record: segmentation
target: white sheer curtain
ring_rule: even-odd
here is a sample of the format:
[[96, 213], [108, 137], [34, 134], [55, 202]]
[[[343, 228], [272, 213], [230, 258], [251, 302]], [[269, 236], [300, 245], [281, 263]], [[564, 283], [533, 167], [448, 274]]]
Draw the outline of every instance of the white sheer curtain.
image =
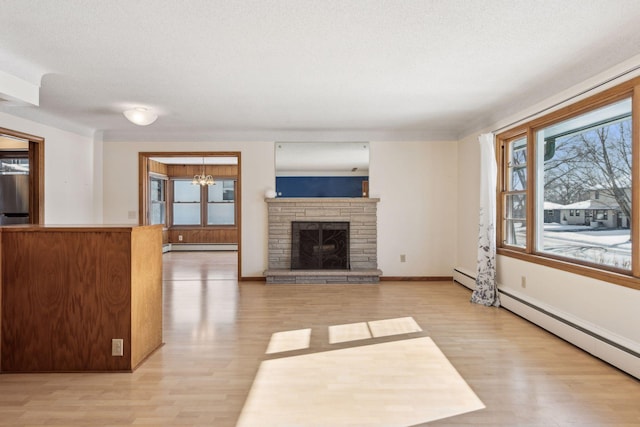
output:
[[499, 306], [500, 304], [496, 280], [496, 266], [495, 262], [496, 254], [496, 201], [497, 169], [494, 145], [494, 137], [493, 133], [479, 135], [481, 164], [480, 173], [480, 199], [479, 222], [479, 232], [477, 264], [476, 286], [471, 298], [471, 302], [488, 306]]

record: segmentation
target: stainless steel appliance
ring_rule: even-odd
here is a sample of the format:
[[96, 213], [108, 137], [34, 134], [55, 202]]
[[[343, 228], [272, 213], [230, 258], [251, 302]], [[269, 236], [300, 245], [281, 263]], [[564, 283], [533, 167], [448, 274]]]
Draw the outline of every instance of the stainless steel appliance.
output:
[[25, 174], [10, 174], [6, 175], [0, 175], [0, 225], [21, 224], [25, 224], [29, 223], [29, 176]]

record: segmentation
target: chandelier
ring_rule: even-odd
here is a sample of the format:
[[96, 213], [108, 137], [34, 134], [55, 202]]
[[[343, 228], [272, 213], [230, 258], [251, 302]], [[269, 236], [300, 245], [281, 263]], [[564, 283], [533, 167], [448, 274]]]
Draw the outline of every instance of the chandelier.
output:
[[208, 186], [213, 185], [216, 183], [211, 175], [206, 175], [205, 172], [205, 161], [203, 156], [202, 161], [202, 174], [197, 174], [193, 176], [192, 183], [193, 185]]

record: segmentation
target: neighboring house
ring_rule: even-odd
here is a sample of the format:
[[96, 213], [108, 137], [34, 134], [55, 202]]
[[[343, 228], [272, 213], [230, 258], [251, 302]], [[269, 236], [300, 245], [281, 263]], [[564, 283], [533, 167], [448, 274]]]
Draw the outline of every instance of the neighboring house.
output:
[[588, 225], [594, 227], [598, 227], [615, 228], [623, 226], [623, 223], [618, 221], [622, 215], [618, 205], [617, 204], [605, 203], [599, 200], [590, 199], [563, 206], [560, 210], [561, 222], [571, 225]]
[[[585, 225], [593, 227], [618, 228], [629, 228], [630, 221], [622, 212], [616, 200], [602, 189], [591, 189], [588, 194], [588, 199], [570, 204], [565, 205], [544, 201], [544, 223], [557, 223], [571, 225]], [[625, 189], [626, 193], [630, 194], [630, 189]]]

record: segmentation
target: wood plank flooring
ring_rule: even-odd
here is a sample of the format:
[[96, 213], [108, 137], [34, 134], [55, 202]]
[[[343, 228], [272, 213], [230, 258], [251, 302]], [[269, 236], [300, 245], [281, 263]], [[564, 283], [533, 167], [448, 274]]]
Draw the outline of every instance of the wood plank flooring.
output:
[[[432, 421], [428, 425], [445, 426], [640, 426], [640, 381], [593, 357], [503, 309], [486, 308], [469, 303], [470, 291], [452, 282], [383, 282], [378, 285], [273, 285], [236, 282], [236, 253], [172, 253], [164, 254], [164, 346], [130, 374], [0, 374], [0, 426], [47, 425], [72, 426], [113, 425], [234, 426], [238, 421], [261, 364], [266, 361], [286, 362], [288, 357], [315, 355], [346, 348], [350, 353], [364, 347], [387, 343], [406, 344], [412, 339], [433, 341], [486, 408]], [[330, 343], [329, 327], [411, 317], [422, 330], [402, 334], [354, 335], [356, 340]], [[282, 353], [266, 354], [273, 333], [310, 329], [308, 347]], [[350, 426], [368, 426], [367, 414], [354, 411]], [[411, 410], [399, 405], [397, 411]]]

